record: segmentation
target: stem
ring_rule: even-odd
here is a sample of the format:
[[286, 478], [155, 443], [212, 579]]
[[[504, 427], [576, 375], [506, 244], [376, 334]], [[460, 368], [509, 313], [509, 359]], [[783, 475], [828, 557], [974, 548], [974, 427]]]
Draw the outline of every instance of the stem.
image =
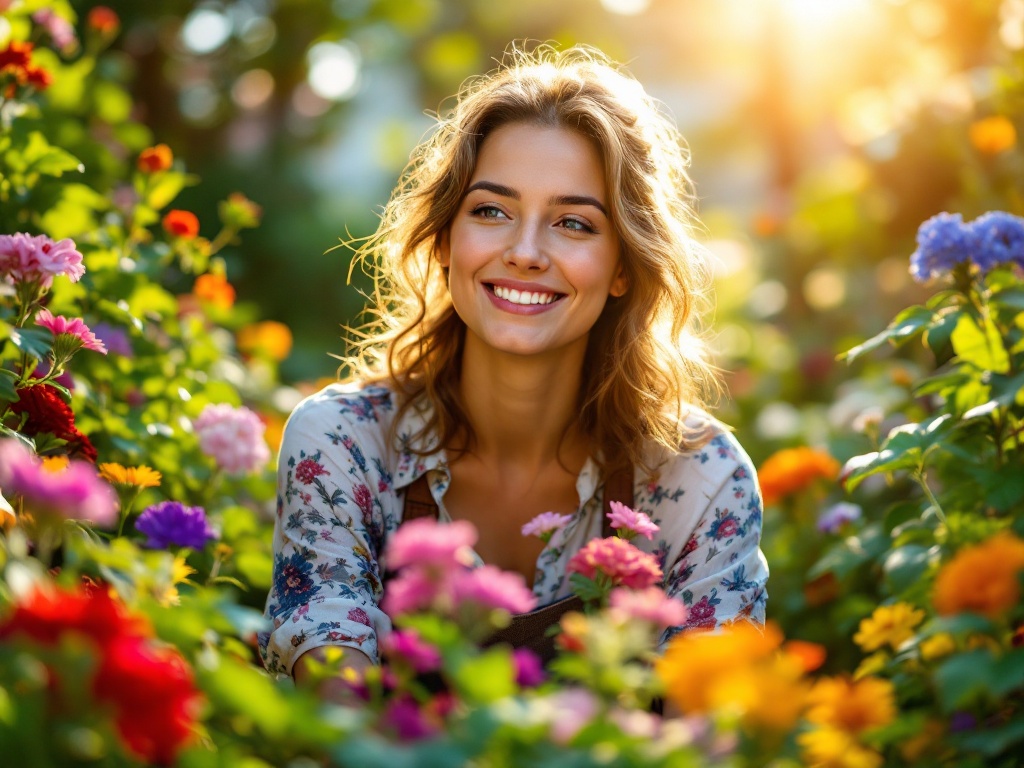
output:
[[943, 525], [947, 525], [947, 518], [939, 502], [929, 487], [927, 480], [927, 472], [922, 464], [913, 475], [914, 479], [918, 482], [932, 506], [934, 507], [939, 518]]

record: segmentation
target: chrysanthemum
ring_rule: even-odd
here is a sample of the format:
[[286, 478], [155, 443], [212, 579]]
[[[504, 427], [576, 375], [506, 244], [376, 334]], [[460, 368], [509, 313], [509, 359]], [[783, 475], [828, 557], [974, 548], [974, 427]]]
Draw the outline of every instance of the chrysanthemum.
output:
[[166, 501], [148, 507], [139, 517], [135, 525], [136, 529], [147, 536], [144, 546], [152, 548], [167, 548], [171, 546], [189, 547], [193, 549], [202, 549], [208, 541], [216, 538], [217, 534], [209, 525], [204, 510], [200, 507], [188, 507], [176, 501]]
[[839, 462], [826, 452], [804, 446], [779, 451], [768, 458], [758, 471], [758, 478], [766, 505], [777, 503], [786, 497], [805, 489], [818, 479], [833, 480], [837, 478], [840, 468]]
[[809, 768], [879, 768], [883, 763], [882, 755], [861, 744], [856, 738], [842, 730], [825, 727], [811, 730], [797, 735], [797, 741], [802, 750], [805, 765]]
[[836, 677], [819, 679], [810, 693], [807, 720], [819, 726], [836, 729], [854, 735], [860, 735], [869, 730], [890, 724], [896, 716], [895, 691], [891, 682], [880, 678], [866, 677], [859, 680], [853, 680], [847, 677]]
[[611, 526], [623, 538], [629, 539], [639, 535], [651, 540], [660, 529], [646, 514], [635, 510], [617, 501], [611, 501], [608, 516]]
[[126, 467], [116, 463], [100, 463], [98, 467], [101, 477], [114, 485], [129, 486], [140, 488], [147, 488], [158, 487], [162, 479], [161, 473], [145, 465], [134, 467]]
[[879, 606], [870, 617], [864, 619], [860, 622], [859, 629], [852, 639], [865, 651], [874, 651], [887, 644], [895, 649], [914, 636], [913, 630], [925, 617], [925, 612], [905, 602], [900, 602], [895, 604]]
[[1004, 531], [977, 545], [963, 548], [940, 569], [935, 582], [933, 600], [937, 611], [944, 615], [966, 612], [972, 612], [995, 618], [1017, 604], [1020, 599], [1020, 573], [1024, 568], [1024, 540]]
[[521, 531], [523, 536], [537, 536], [547, 543], [556, 531], [562, 528], [571, 521], [572, 515], [564, 515], [549, 511], [539, 514], [522, 526]]
[[41, 309], [35, 317], [36, 324], [48, 329], [55, 337], [53, 354], [56, 359], [67, 359], [78, 350], [82, 348], [107, 354], [106, 347], [80, 318], [67, 318], [63, 316], [54, 316], [48, 309]]

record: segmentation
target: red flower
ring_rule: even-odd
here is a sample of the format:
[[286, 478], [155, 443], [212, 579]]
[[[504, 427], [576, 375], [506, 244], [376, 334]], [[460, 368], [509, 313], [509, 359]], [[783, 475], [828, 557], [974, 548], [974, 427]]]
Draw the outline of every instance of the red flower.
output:
[[[158, 144], [142, 151], [139, 156], [137, 162], [137, 166], [139, 170], [145, 173], [149, 173], [165, 171], [171, 168], [173, 161], [173, 153], [170, 147], [166, 144]], [[196, 228], [198, 232], [198, 224]]]
[[118, 15], [111, 8], [104, 6], [95, 6], [90, 11], [87, 17], [87, 26], [99, 32], [104, 35], [114, 35], [119, 31], [121, 22]]
[[328, 475], [329, 473], [323, 466], [311, 458], [307, 458], [300, 461], [296, 467], [295, 474], [296, 479], [305, 485], [313, 483], [316, 478], [321, 475]]
[[71, 591], [60, 589], [37, 589], [24, 600], [16, 604], [14, 611], [0, 625], [0, 640], [16, 635], [23, 635], [41, 644], [55, 644], [65, 632], [79, 633], [104, 648], [115, 638], [123, 634], [143, 635], [148, 632], [148, 624], [139, 617], [129, 615], [122, 604], [112, 599], [105, 587], [98, 586]]
[[174, 237], [178, 237], [190, 240], [195, 238], [199, 232], [199, 221], [195, 214], [191, 212], [177, 209], [171, 209], [164, 217], [162, 221], [162, 226], [167, 233]]
[[30, 65], [32, 51], [34, 46], [31, 42], [24, 42], [12, 41], [6, 48], [0, 51], [0, 71], [9, 68], [12, 70], [24, 69]]
[[28, 418], [20, 430], [25, 434], [31, 436], [47, 433], [66, 441], [69, 454], [74, 457], [83, 458], [95, 463], [97, 459], [97, 452], [89, 439], [75, 427], [74, 414], [53, 386], [43, 384], [17, 390], [20, 399], [10, 405], [12, 412], [19, 415], [26, 414]]
[[44, 90], [52, 84], [53, 78], [51, 73], [37, 66], [32, 66], [24, 69], [24, 77], [25, 83], [39, 90]]

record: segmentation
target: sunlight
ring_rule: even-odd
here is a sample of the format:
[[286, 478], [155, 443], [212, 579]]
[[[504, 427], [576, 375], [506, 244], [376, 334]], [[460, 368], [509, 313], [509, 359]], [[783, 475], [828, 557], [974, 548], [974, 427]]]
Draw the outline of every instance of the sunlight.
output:
[[834, 25], [848, 21], [859, 13], [869, 9], [878, 0], [768, 0], [778, 4], [793, 23], [810, 28], [815, 28], [827, 25]]

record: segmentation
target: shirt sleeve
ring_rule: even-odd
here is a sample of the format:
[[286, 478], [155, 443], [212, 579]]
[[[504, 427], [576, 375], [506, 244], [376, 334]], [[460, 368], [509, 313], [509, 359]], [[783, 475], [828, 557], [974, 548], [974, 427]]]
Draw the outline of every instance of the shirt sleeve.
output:
[[[661, 638], [659, 649], [674, 635], [686, 629], [716, 629], [737, 620], [747, 620], [764, 624], [767, 593], [768, 566], [760, 547], [762, 527], [762, 499], [753, 464], [731, 434], [721, 433], [688, 460], [700, 466], [699, 476], [706, 481], [693, 489], [706, 503], [691, 499], [686, 517], [697, 522], [683, 545], [665, 565], [665, 590], [667, 595], [680, 599], [688, 607], [685, 626], [668, 628]], [[659, 517], [672, 518], [671, 510], [659, 510]]]
[[269, 672], [280, 675], [291, 675], [293, 664], [304, 653], [321, 645], [357, 648], [376, 662], [378, 655], [378, 638], [390, 632], [391, 621], [378, 607], [382, 589], [378, 559], [392, 514], [385, 514], [389, 494], [395, 495], [383, 459], [384, 429], [374, 408], [323, 392], [300, 403], [287, 421], [279, 454], [277, 510], [273, 543], [273, 581], [264, 611], [273, 629], [259, 636], [260, 653]]

